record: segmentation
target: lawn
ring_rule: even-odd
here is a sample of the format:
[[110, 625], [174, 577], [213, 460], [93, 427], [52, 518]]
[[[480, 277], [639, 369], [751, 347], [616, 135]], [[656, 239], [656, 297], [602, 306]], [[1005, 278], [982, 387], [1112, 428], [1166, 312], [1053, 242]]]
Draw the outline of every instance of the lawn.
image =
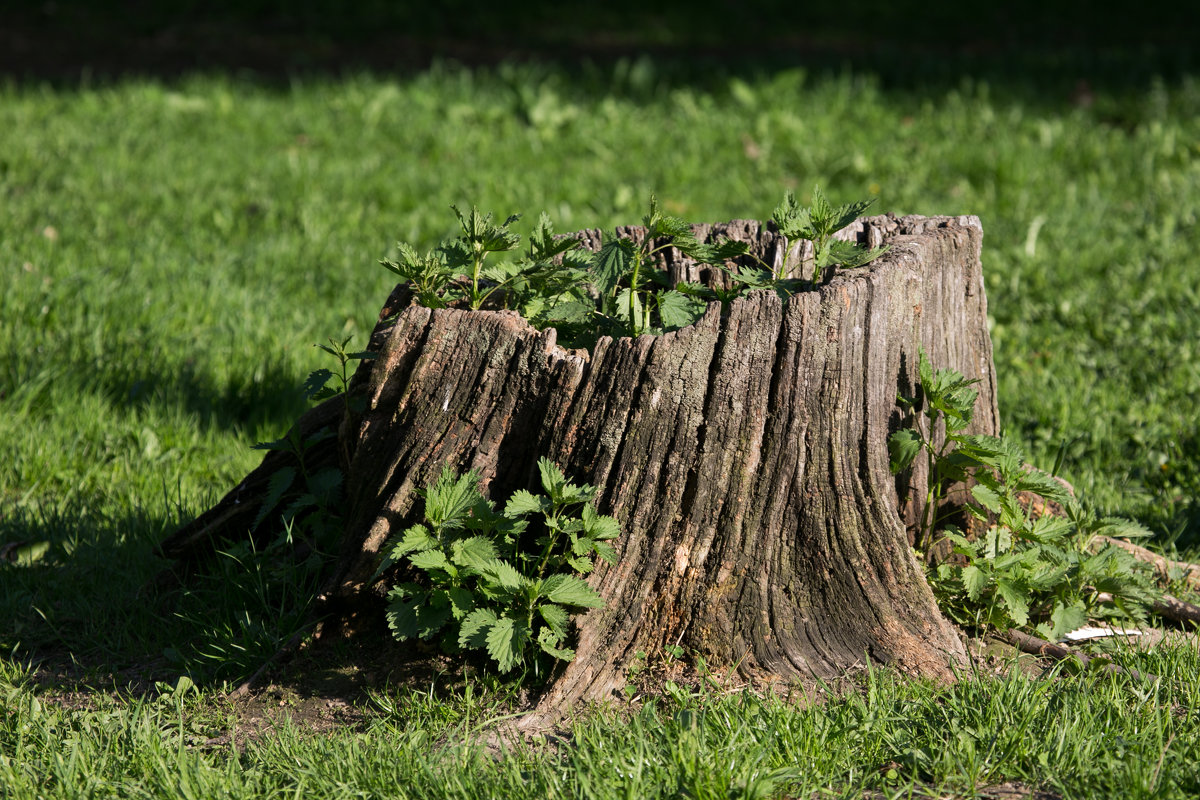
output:
[[[0, 782], [4, 796], [350, 796], [805, 796], [825, 786], [837, 796], [1023, 781], [1068, 796], [1186, 797], [1198, 792], [1195, 646], [1114, 657], [1173, 679], [1153, 687], [1098, 673], [1051, 680], [979, 675], [951, 689], [901, 683], [885, 671], [854, 677], [852, 691], [800, 706], [714, 687], [584, 716], [554, 739], [499, 753], [475, 746], [489, 719], [505, 714], [505, 695], [485, 678], [440, 682], [437, 688], [374, 686], [351, 723], [321, 733], [281, 721], [273, 737], [230, 734], [244, 719], [219, 696], [226, 683], [247, 676], [298, 628], [316, 579], [310, 571], [278, 573], [261, 554], [237, 550], [175, 606], [142, 589], [162, 568], [151, 546], [218, 498], [258, 461], [251, 443], [277, 437], [307, 405], [298, 386], [326, 357], [311, 345], [331, 337], [364, 339], [391, 284], [377, 261], [394, 255], [397, 239], [427, 248], [452, 233], [451, 203], [522, 215], [523, 233], [546, 211], [560, 231], [637, 222], [652, 192], [670, 212], [696, 222], [768, 217], [787, 188], [805, 198], [815, 183], [836, 200], [876, 197], [878, 212], [980, 215], [985, 230], [984, 265], [1003, 423], [1044, 467], [1064, 454], [1062, 473], [1096, 509], [1137, 519], [1155, 532], [1154, 547], [1195, 558], [1200, 551], [1200, 258], [1200, 83], [1188, 72], [1144, 68], [1076, 90], [1069, 67], [1041, 88], [1025, 73], [934, 71], [928, 80], [890, 80], [886, 69], [755, 64], [688, 67], [629, 57], [588, 66], [512, 65], [466, 68], [445, 61], [413, 73], [314, 74], [280, 83], [227, 72], [75, 83], [11, 80], [0, 88], [0, 442], [0, 546], [15, 544], [0, 563]], [[186, 673], [199, 687], [138, 694], [75, 691], [77, 683], [111, 688], [169, 686]]]

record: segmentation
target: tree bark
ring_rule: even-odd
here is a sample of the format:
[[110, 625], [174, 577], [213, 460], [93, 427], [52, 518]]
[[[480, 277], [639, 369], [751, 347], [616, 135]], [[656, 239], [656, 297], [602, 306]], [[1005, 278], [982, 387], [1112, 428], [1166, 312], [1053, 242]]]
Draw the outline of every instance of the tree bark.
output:
[[[572, 481], [597, 485], [599, 507], [622, 522], [616, 566], [601, 566], [589, 580], [608, 604], [579, 618], [576, 657], [550, 684], [527, 724], [539, 724], [583, 701], [601, 698], [620, 688], [633, 655], [679, 644], [714, 667], [733, 666], [752, 680], [831, 678], [868, 661], [945, 679], [966, 655], [957, 633], [938, 611], [907, 530], [918, 517], [927, 479], [921, 467], [901, 479], [889, 473], [887, 438], [910, 421], [896, 397], [916, 395], [918, 347], [939, 367], [950, 367], [981, 381], [972, 432], [995, 434], [999, 427], [980, 258], [982, 231], [978, 218], [883, 217], [863, 219], [842, 234], [892, 250], [865, 268], [838, 272], [818, 287], [782, 301], [772, 292], [755, 292], [731, 303], [725, 314], [716, 302], [696, 325], [664, 335], [600, 339], [591, 353], [558, 347], [555, 330], [536, 331], [515, 313], [428, 309], [410, 304], [402, 288], [392, 294], [371, 340], [379, 358], [359, 368], [350, 395], [366, 400], [362, 413], [346, 415], [338, 400], [311, 410], [300, 426], [340, 425], [340, 451], [346, 458], [346, 522], [341, 554], [324, 596], [331, 607], [379, 594], [371, 579], [384, 542], [413, 522], [420, 511], [416, 490], [432, 482], [443, 465], [480, 471], [485, 490], [496, 500], [535, 483], [537, 458], [550, 457]], [[260, 493], [273, 452], [227, 499], [162, 545], [163, 554], [186, 559], [214, 537], [244, 534], [246, 511], [231, 511]], [[697, 227], [701, 239], [723, 235], [748, 241], [759, 257], [798, 268], [806, 254], [798, 247], [784, 254], [774, 233], [754, 222]], [[671, 250], [667, 268], [675, 280], [719, 280]], [[599, 247], [599, 233], [584, 231], [584, 244]]]

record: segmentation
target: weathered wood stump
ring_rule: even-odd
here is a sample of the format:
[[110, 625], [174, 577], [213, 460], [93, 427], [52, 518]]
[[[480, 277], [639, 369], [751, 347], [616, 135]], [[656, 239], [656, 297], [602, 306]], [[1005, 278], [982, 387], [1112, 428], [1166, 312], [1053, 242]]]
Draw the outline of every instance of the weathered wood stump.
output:
[[[443, 465], [480, 471], [485, 489], [496, 499], [535, 483], [539, 456], [552, 458], [572, 480], [597, 485], [600, 510], [622, 522], [618, 564], [599, 568], [589, 581], [608, 603], [578, 620], [577, 656], [548, 686], [532, 719], [543, 719], [584, 700], [605, 697], [620, 686], [634, 653], [679, 644], [714, 667], [735, 665], [746, 678], [827, 678], [870, 660], [920, 675], [944, 677], [966, 657], [959, 636], [938, 611], [906, 529], [918, 514], [926, 477], [920, 470], [900, 480], [889, 473], [887, 437], [908, 421], [896, 395], [914, 396], [920, 346], [933, 363], [981, 380], [974, 431], [998, 432], [994, 375], [980, 262], [982, 229], [977, 218], [881, 217], [862, 219], [843, 234], [892, 249], [868, 267], [836, 273], [819, 287], [782, 301], [772, 292], [755, 292], [733, 302], [724, 315], [716, 302], [696, 325], [660, 336], [601, 338], [591, 353], [557, 347], [555, 330], [536, 331], [515, 313], [423, 308], [398, 287], [381, 313], [370, 347], [380, 355], [357, 372], [350, 396], [365, 398], [363, 411], [346, 415], [341, 397], [314, 408], [298, 423], [305, 432], [339, 426], [339, 446], [326, 448], [325, 460], [346, 459], [346, 521], [341, 553], [324, 596], [328, 607], [348, 611], [381, 591], [370, 581], [386, 538], [412, 523], [421, 509], [415, 491], [433, 481]], [[273, 453], [217, 506], [166, 541], [160, 549], [169, 557], [188, 560], [220, 538], [245, 536], [270, 475], [287, 457]], [[754, 222], [698, 227], [701, 240], [720, 235], [747, 241], [764, 260], [783, 258], [775, 234]], [[704, 279], [695, 266], [673, 251], [669, 269], [675, 279]], [[591, 230], [580, 235], [594, 249], [600, 236]]]

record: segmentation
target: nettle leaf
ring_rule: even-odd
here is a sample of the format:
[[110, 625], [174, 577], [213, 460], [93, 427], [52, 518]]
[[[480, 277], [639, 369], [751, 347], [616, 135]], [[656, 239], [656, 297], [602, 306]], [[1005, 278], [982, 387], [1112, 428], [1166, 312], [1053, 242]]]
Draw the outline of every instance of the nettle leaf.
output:
[[794, 193], [789, 189], [780, 205], [773, 211], [772, 218], [782, 234], [790, 240], [794, 240], [798, 238], [813, 239], [816, 235], [812, 222], [809, 210], [801, 206], [796, 199]]
[[610, 564], [615, 564], [617, 561], [617, 554], [615, 548], [611, 545], [603, 541], [597, 541], [594, 545], [594, 551], [599, 558]]
[[908, 427], [897, 431], [890, 436], [888, 442], [890, 471], [894, 474], [898, 474], [908, 469], [922, 449], [922, 438], [918, 432]]
[[508, 516], [520, 516], [531, 513], [539, 513], [549, 510], [551, 504], [547, 497], [535, 495], [526, 490], [518, 490], [511, 495], [504, 509], [504, 514]]
[[436, 604], [432, 603], [433, 597], [417, 597], [409, 600], [405, 599], [396, 599], [387, 607], [386, 618], [395, 638], [399, 640], [414, 638], [429, 639], [451, 620], [451, 606], [444, 598]]
[[1009, 615], [1018, 627], [1025, 626], [1029, 620], [1029, 595], [1015, 584], [1003, 578], [996, 578], [996, 589], [1008, 610]]
[[538, 610], [541, 617], [557, 636], [561, 638], [565, 637], [569, 620], [569, 614], [563, 607], [552, 603], [544, 603], [538, 606]]
[[446, 590], [446, 594], [449, 602], [449, 606], [453, 619], [461, 621], [474, 609], [475, 603], [475, 595], [469, 590], [462, 587], [451, 587]]
[[593, 569], [593, 564], [589, 556], [583, 556], [568, 557], [566, 563], [576, 572], [582, 574], [589, 574]]
[[296, 469], [289, 466], [280, 468], [271, 475], [268, 481], [268, 491], [251, 527], [251, 531], [257, 529], [271, 511], [275, 509], [284, 495], [292, 485], [296, 476]]
[[305, 396], [310, 399], [314, 399], [316, 395], [326, 388], [326, 384], [333, 378], [333, 374], [328, 368], [320, 368], [310, 372], [302, 386]]
[[443, 468], [437, 480], [425, 490], [419, 490], [418, 494], [425, 499], [425, 519], [436, 529], [461, 527], [468, 513], [478, 503], [484, 499], [478, 488], [479, 474], [474, 469], [460, 476], [456, 477], [454, 472], [447, 463]]
[[602, 598], [589, 586], [577, 576], [568, 574], [557, 574], [551, 576], [544, 581], [542, 588], [544, 596], [552, 602], [567, 605], [590, 608], [602, 608], [605, 604]]
[[452, 576], [457, 575], [458, 571], [448, 560], [443, 552], [439, 549], [432, 549], [415, 553], [409, 556], [409, 560], [412, 565], [428, 572], [434, 570], [441, 570]]
[[498, 559], [494, 559], [477, 568], [478, 573], [498, 587], [512, 591], [520, 588], [524, 579], [520, 572], [508, 562]]
[[971, 600], [978, 600], [987, 588], [990, 582], [990, 576], [976, 565], [972, 564], [963, 568], [960, 574], [960, 578]]
[[530, 640], [530, 631], [524, 623], [503, 615], [491, 626], [486, 635], [487, 653], [496, 661], [501, 672], [508, 672], [522, 660], [525, 649]]
[[857, 201], [839, 206], [833, 214], [834, 219], [833, 224], [834, 230], [840, 230], [845, 228], [854, 222], [875, 202], [874, 198], [863, 201]]
[[544, 628], [539, 632], [538, 639], [538, 644], [541, 649], [548, 654], [557, 659], [568, 662], [572, 661], [575, 655], [575, 651], [568, 648], [559, 648], [562, 638], [549, 628]]
[[664, 329], [669, 331], [684, 328], [693, 324], [703, 316], [707, 307], [706, 303], [694, 297], [690, 297], [676, 290], [665, 290], [657, 293], [657, 300], [659, 315]]
[[553, 224], [548, 215], [544, 211], [540, 216], [538, 225], [529, 237], [529, 261], [538, 262], [548, 261], [557, 256], [580, 247], [581, 243], [578, 239], [572, 236], [555, 237]]
[[971, 494], [977, 502], [987, 510], [997, 514], [1001, 512], [1001, 500], [999, 494], [991, 488], [982, 484], [977, 484], [971, 488]]
[[418, 524], [411, 527], [406, 530], [400, 542], [392, 548], [391, 555], [396, 560], [409, 553], [427, 550], [438, 546], [438, 540], [433, 537], [428, 529], [423, 525]]
[[451, 559], [456, 565], [469, 568], [477, 572], [482, 570], [487, 565], [492, 562], [498, 560], [498, 553], [495, 545], [491, 539], [483, 536], [474, 536], [455, 541], [451, 545]]
[[593, 506], [585, 505], [582, 510], [583, 529], [589, 537], [595, 540], [604, 540], [616, 538], [620, 535], [620, 523], [613, 517], [599, 514]]
[[479, 608], [470, 612], [462, 621], [460, 625], [458, 643], [461, 648], [486, 648], [488, 631], [499, 621], [496, 614], [491, 608]]
[[593, 283], [602, 295], [609, 295], [630, 271], [634, 253], [634, 245], [629, 239], [613, 238], [605, 242], [593, 258], [589, 266]]
[[566, 477], [559, 467], [549, 459], [544, 457], [539, 459], [537, 464], [541, 482], [543, 488], [551, 498], [558, 498], [567, 484]]
[[1124, 539], [1143, 538], [1154, 536], [1151, 531], [1137, 522], [1127, 519], [1115, 517], [1106, 517], [1100, 520], [1095, 534]]
[[1087, 613], [1082, 603], [1074, 602], [1070, 603], [1056, 603], [1052, 612], [1049, 625], [1039, 625], [1039, 633], [1049, 640], [1057, 640], [1067, 633], [1085, 626], [1089, 621]]

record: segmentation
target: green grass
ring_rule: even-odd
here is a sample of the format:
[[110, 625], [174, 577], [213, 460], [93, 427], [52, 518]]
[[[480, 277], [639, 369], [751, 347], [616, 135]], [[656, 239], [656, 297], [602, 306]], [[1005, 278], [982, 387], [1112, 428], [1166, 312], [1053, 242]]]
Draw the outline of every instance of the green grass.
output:
[[[29, 557], [0, 565], [0, 667], [31, 657], [77, 666], [73, 677], [121, 685], [150, 676], [193, 675], [205, 691], [184, 720], [211, 715], [213, 692], [250, 672], [298, 626], [314, 575], [245, 550], [227, 553], [220, 571], [173, 605], [145, 586], [162, 566], [149, 551], [168, 531], [206, 508], [258, 461], [249, 444], [278, 436], [305, 405], [296, 387], [323, 358], [310, 344], [354, 333], [362, 343], [390, 284], [377, 262], [401, 239], [428, 247], [453, 231], [452, 202], [502, 213], [548, 211], [559, 230], [637, 222], [652, 191], [670, 213], [698, 221], [767, 217], [787, 187], [805, 193], [816, 182], [836, 201], [878, 196], [880, 212], [981, 215], [985, 230], [984, 265], [1004, 422], [1046, 467], [1065, 446], [1065, 476], [1104, 511], [1136, 516], [1158, 533], [1158, 546], [1200, 551], [1200, 337], [1197, 217], [1200, 204], [1200, 83], [1188, 74], [1096, 85], [1091, 106], [1073, 106], [1058, 88], [1037, 92], [1034, 78], [989, 83], [943, 71], [894, 89], [873, 72], [715, 69], [696, 76], [635, 59], [610, 68], [504, 67], [471, 71], [444, 65], [407, 77], [304, 78], [280, 87], [228, 76], [128, 80], [79, 88], [11, 82], [0, 86], [0, 392], [0, 543], [28, 542]], [[1194, 683], [1182, 694], [1144, 698], [1110, 679], [971, 681], [946, 693], [894, 684], [869, 703], [847, 699], [797, 713], [750, 697], [707, 700], [694, 731], [669, 703], [619, 726], [602, 714], [578, 723], [567, 746], [491, 759], [464, 748], [465, 731], [437, 732], [384, 712], [365, 731], [310, 738], [297, 730], [234, 755], [190, 746], [174, 708], [149, 700], [71, 712], [40, 704], [7, 677], [0, 782], [13, 797], [98, 792], [161, 795], [194, 792], [345, 794], [351, 785], [482, 796], [510, 784], [515, 794], [664, 794], [735, 795], [778, 767], [801, 765], [804, 776], [780, 787], [883, 788], [882, 763], [900, 763], [899, 780], [964, 788], [1005, 777], [1043, 784], [1067, 795], [1187, 796], [1197, 777], [1182, 755], [1196, 750]], [[1167, 654], [1159, 671], [1195, 681], [1194, 653]]]
[[860, 797], [870, 789], [891, 797], [963, 795], [1009, 780], [1042, 787], [1066, 797], [1185, 798], [1200, 790], [1200, 770], [1192, 756], [1200, 745], [1200, 725], [1192, 712], [1199, 697], [1200, 660], [1191, 646], [1145, 655], [1123, 653], [1118, 660], [1178, 676], [1171, 682], [1150, 684], [1102, 673], [1030, 679], [1017, 669], [1005, 677], [976, 676], [946, 689], [903, 681], [885, 671], [865, 673], [855, 689], [798, 706], [771, 695], [701, 691], [653, 701], [627, 711], [599, 707], [577, 717], [556, 736], [485, 748], [486, 735], [501, 728], [503, 706], [468, 690], [440, 699], [415, 690], [379, 694], [359, 727], [314, 734], [280, 717], [271, 731], [237, 735], [237, 721], [189, 692], [166, 691], [151, 699], [102, 699], [86, 710], [62, 708], [31, 690], [12, 666], [0, 682], [6, 708], [0, 720], [0, 783], [10, 798], [101, 796], [170, 797], [503, 797], [672, 798]]

